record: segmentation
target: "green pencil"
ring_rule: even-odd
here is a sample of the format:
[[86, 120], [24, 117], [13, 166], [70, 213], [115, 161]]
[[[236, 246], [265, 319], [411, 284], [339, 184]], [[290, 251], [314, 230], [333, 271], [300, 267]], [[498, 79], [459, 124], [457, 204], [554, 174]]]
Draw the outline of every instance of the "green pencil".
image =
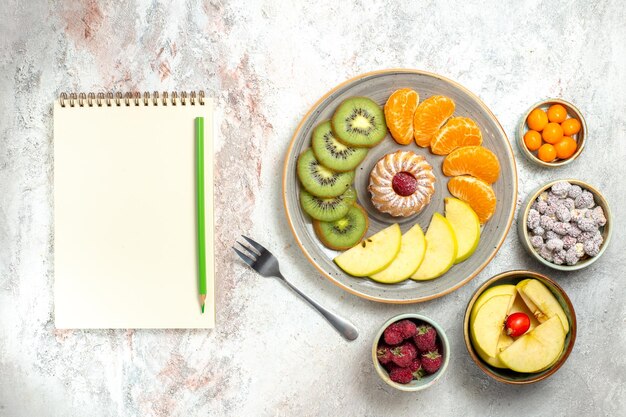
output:
[[205, 232], [205, 209], [204, 186], [204, 117], [196, 117], [195, 122], [196, 150], [196, 191], [197, 213], [197, 231], [198, 253], [198, 290], [202, 314], [204, 312], [206, 297], [206, 255]]

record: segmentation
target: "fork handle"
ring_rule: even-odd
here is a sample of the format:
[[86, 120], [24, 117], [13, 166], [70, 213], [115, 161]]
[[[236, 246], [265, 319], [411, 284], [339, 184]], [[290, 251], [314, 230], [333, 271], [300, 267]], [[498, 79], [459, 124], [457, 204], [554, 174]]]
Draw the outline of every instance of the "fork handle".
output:
[[283, 282], [301, 297], [322, 314], [326, 319], [344, 338], [351, 341], [356, 339], [358, 336], [358, 331], [352, 323], [336, 314], [328, 310], [317, 302], [305, 294], [283, 277], [281, 276]]

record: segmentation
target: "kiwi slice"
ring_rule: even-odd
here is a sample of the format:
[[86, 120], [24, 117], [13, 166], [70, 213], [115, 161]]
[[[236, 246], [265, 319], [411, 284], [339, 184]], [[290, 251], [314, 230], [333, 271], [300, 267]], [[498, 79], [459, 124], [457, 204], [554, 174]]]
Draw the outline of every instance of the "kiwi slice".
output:
[[329, 222], [335, 221], [345, 216], [356, 199], [356, 191], [351, 187], [341, 195], [333, 198], [321, 198], [312, 195], [303, 189], [300, 192], [300, 202], [304, 211], [314, 219]]
[[387, 128], [383, 111], [381, 107], [374, 101], [366, 97], [352, 97], [342, 102], [336, 110], [332, 118], [332, 127], [335, 137], [341, 142], [349, 146], [360, 147], [372, 147], [378, 144], [384, 138], [387, 133]]
[[368, 148], [359, 148], [347, 146], [337, 140], [333, 135], [330, 121], [326, 121], [318, 125], [314, 130], [312, 136], [312, 149], [318, 161], [324, 166], [333, 170], [343, 172], [352, 170], [356, 168], [366, 156], [368, 152]]
[[337, 172], [329, 169], [320, 164], [314, 155], [313, 151], [309, 148], [299, 156], [297, 167], [297, 174], [302, 184], [307, 191], [315, 196], [327, 198], [341, 195], [349, 188], [354, 178], [354, 171], [344, 172]]
[[363, 208], [356, 204], [353, 204], [344, 217], [333, 222], [325, 222], [314, 220], [313, 225], [317, 236], [326, 247], [336, 250], [345, 250], [350, 248], [359, 243], [365, 234], [368, 228], [368, 218]]

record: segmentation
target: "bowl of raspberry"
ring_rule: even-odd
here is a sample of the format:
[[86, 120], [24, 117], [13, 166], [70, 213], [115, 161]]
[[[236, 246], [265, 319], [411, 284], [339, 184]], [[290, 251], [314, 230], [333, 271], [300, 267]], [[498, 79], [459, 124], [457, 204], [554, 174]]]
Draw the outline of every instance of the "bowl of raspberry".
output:
[[401, 391], [412, 392], [423, 390], [434, 384], [445, 372], [449, 361], [450, 353], [449, 342], [443, 329], [431, 319], [423, 315], [407, 313], [396, 316], [388, 320], [380, 329], [374, 339], [372, 350], [372, 359], [377, 373], [386, 384]]
[[599, 259], [604, 252], [610, 240], [612, 232], [612, 215], [607, 201], [597, 189], [582, 181], [574, 179], [562, 179], [547, 183], [530, 193], [522, 207], [518, 222], [518, 233], [522, 244], [533, 257], [543, 264], [551, 268], [564, 271], [573, 271], [587, 267]]

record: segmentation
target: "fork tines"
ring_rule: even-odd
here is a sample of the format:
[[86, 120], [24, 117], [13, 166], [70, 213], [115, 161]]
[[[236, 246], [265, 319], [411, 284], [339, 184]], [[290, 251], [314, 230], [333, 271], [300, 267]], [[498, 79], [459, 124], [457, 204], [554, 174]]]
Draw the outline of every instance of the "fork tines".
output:
[[253, 249], [238, 241], [237, 242], [241, 248], [245, 251], [245, 253], [233, 246], [232, 248], [242, 260], [252, 267], [258, 258], [265, 250], [265, 248], [253, 240], [249, 238], [244, 235], [241, 236], [255, 249]]
[[242, 235], [243, 238], [258, 251], [259, 254], [263, 254], [262, 253], [267, 250], [261, 245], [250, 238], [244, 235]]
[[252, 259], [240, 251], [235, 247], [233, 246], [232, 248], [243, 261], [247, 263], [251, 268], [254, 263], [255, 261], [256, 260]]

